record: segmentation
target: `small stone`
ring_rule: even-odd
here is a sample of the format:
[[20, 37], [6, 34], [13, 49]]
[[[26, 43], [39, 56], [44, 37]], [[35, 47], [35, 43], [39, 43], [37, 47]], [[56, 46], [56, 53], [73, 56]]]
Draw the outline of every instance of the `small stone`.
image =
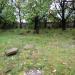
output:
[[9, 72], [8, 75], [11, 75]]
[[5, 67], [5, 73], [9, 73], [12, 69], [12, 68], [13, 67], [8, 65], [6, 69]]
[[9, 63], [11, 62], [5, 64], [7, 65], [5, 66], [4, 71], [6, 74], [11, 72], [12, 70], [15, 66], [15, 64], [13, 63]]
[[35, 46], [31, 44], [27, 44], [24, 48], [25, 49], [33, 49], [34, 47]]
[[25, 32], [29, 33], [32, 31], [29, 30]]
[[17, 51], [18, 53], [18, 48], [12, 48], [8, 50], [7, 49], [5, 53], [6, 55], [7, 56], [16, 55]]
[[56, 69], [55, 69], [51, 72], [55, 73], [56, 71]]
[[18, 34], [20, 35], [26, 35], [26, 33], [25, 32], [21, 32], [21, 33]]
[[21, 73], [20, 71], [18, 75], [26, 75], [24, 71], [21, 71]]
[[63, 65], [67, 65], [67, 63], [66, 62], [62, 62]]
[[7, 73], [11, 71], [11, 69], [10, 68], [6, 68], [8, 69], [4, 72]]
[[0, 71], [0, 75], [5, 75], [5, 74], [1, 69]]

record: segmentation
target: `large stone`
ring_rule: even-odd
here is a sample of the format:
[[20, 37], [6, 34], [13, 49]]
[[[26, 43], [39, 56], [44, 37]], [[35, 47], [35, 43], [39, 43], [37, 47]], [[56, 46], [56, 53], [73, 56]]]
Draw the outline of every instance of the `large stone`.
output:
[[23, 75], [42, 75], [42, 72], [39, 70], [30, 70]]
[[6, 50], [5, 54], [7, 55], [5, 56], [10, 56], [14, 55], [18, 52], [18, 48], [12, 48], [7, 50]]

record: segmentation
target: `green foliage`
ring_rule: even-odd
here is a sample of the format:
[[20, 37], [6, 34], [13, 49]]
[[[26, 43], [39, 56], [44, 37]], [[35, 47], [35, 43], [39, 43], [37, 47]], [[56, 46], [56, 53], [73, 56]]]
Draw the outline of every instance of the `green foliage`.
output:
[[47, 14], [48, 14], [49, 6], [49, 5], [51, 1], [52, 0], [31, 0], [27, 2], [26, 1], [24, 8], [23, 9], [25, 16], [26, 20], [27, 19], [30, 23], [32, 19], [33, 20], [36, 15], [40, 16], [38, 17], [42, 17]]
[[[50, 14], [54, 19], [56, 21], [61, 21], [62, 19], [62, 14], [64, 13], [64, 17], [66, 21], [71, 21], [72, 20], [74, 15], [73, 10], [74, 12], [72, 5], [73, 5], [72, 2], [65, 2], [68, 0], [65, 0], [64, 6], [63, 4], [63, 0], [57, 0], [59, 1], [54, 0], [53, 3], [54, 7], [51, 9], [50, 10]], [[64, 8], [64, 12], [61, 11], [63, 11], [63, 10]]]
[[2, 13], [2, 11], [7, 3], [7, 0], [0, 0], [0, 13]]
[[9, 3], [8, 0], [1, 0], [0, 3], [1, 4], [0, 7], [1, 11], [0, 12], [0, 25], [1, 23], [0, 28], [7, 28], [10, 27], [8, 28], [13, 27], [13, 22], [15, 22], [16, 18], [15, 14], [14, 16], [15, 9], [12, 4]]
[[13, 6], [9, 5], [7, 5], [3, 11], [2, 15], [3, 15], [6, 21], [15, 22], [16, 16], [14, 14], [15, 10]]
[[2, 12], [5, 7], [7, 3], [7, 0], [0, 0], [0, 21], [4, 20], [3, 19], [3, 17]]

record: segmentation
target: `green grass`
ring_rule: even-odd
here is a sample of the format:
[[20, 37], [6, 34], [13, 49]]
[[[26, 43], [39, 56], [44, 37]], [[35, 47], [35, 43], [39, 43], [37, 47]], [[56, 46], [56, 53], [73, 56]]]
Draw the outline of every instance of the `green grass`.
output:
[[[7, 73], [7, 74], [8, 75], [8, 73], [10, 73], [12, 75], [23, 75], [23, 72], [34, 68], [39, 69], [43, 71], [44, 71], [44, 75], [75, 75], [75, 29], [67, 29], [66, 31], [62, 31], [61, 29], [42, 30], [41, 29], [40, 34], [33, 34], [32, 31], [30, 33], [26, 33], [26, 30], [23, 29], [21, 30], [18, 29], [16, 30], [0, 31], [0, 71], [1, 71], [5, 72], [10, 66], [11, 71]], [[17, 55], [10, 57], [6, 57], [5, 54], [5, 50], [10, 49], [8, 48], [13, 48], [11, 47], [15, 47], [19, 48], [19, 53]], [[34, 45], [33, 49], [25, 50], [24, 47], [25, 45], [29, 45], [28, 44]], [[19, 35], [20, 33], [24, 33], [24, 35]], [[52, 71], [57, 70], [54, 72]]]

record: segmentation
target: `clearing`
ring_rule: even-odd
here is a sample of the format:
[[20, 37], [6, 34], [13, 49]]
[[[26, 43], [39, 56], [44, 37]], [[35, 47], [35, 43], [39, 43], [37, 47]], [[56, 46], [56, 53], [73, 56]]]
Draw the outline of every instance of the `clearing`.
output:
[[[27, 33], [28, 31], [23, 29], [21, 30], [17, 29], [17, 30], [0, 31], [0, 75], [1, 75], [2, 72], [4, 72], [8, 75], [10, 74], [11, 75], [24, 75], [25, 73], [26, 72], [30, 70], [35, 69], [42, 71], [44, 75], [75, 75], [75, 29], [67, 29], [66, 31], [62, 31], [61, 29], [42, 30], [41, 29], [40, 34], [33, 34], [32, 31], [28, 33]], [[11, 48], [18, 48], [19, 50], [17, 54], [13, 56], [6, 56], [5, 53], [6, 49], [7, 50]]]

